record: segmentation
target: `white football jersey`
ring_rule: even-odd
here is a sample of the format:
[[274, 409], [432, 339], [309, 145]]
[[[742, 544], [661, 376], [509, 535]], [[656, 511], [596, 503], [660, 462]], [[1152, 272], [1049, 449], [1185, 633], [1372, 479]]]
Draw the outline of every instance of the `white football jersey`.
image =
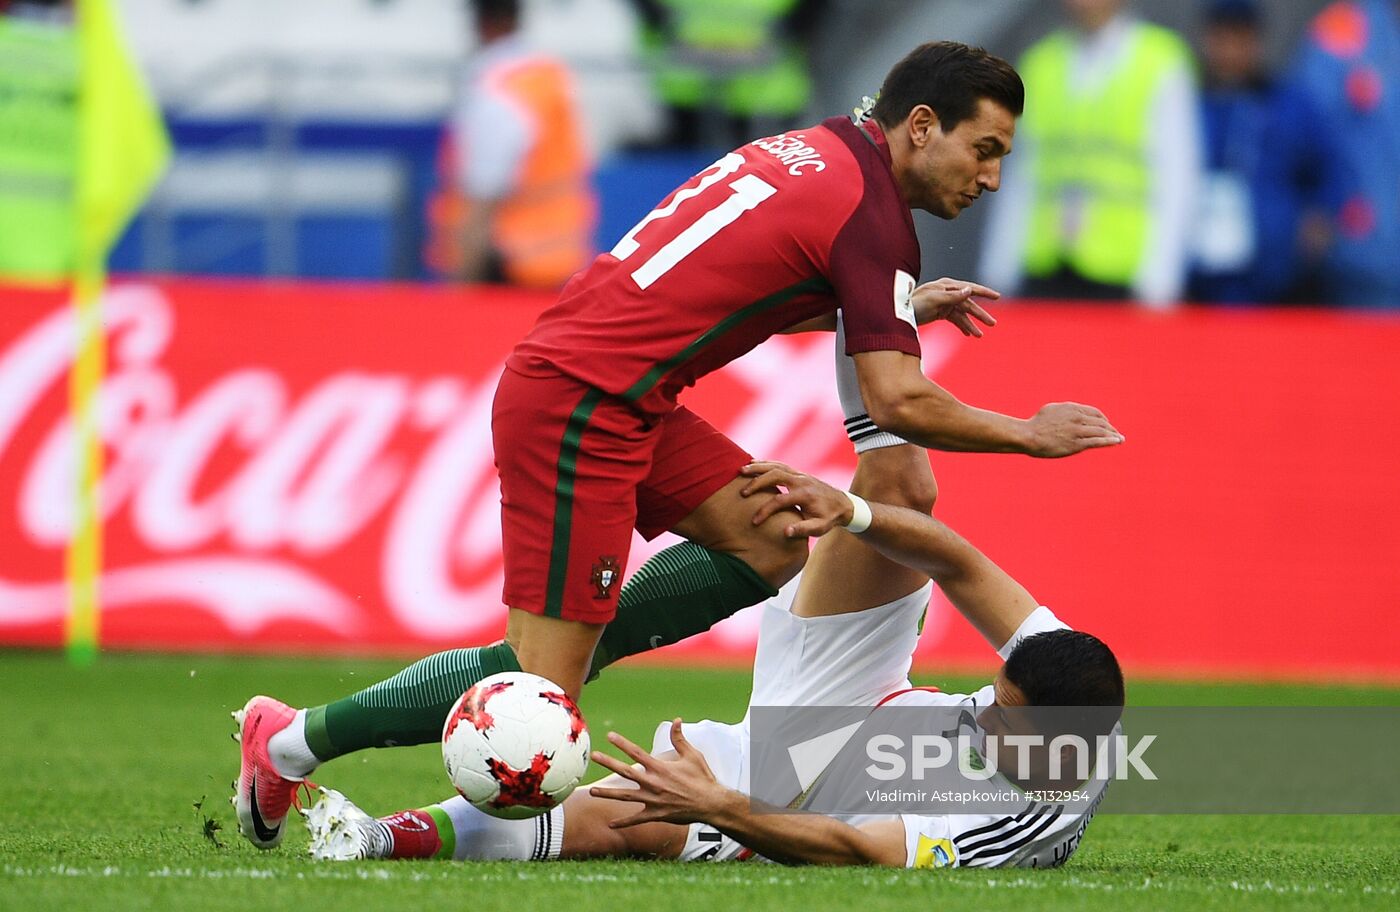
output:
[[[931, 596], [931, 584], [897, 601], [864, 611], [813, 618], [797, 617], [790, 611], [799, 580], [795, 580], [763, 608], [750, 703], [752, 707], [869, 706], [877, 713], [884, 707], [956, 707], [967, 711], [963, 716], [972, 745], [984, 744], [976, 714], [995, 701], [990, 684], [970, 695], [913, 688], [908, 678], [922, 616]], [[838, 818], [854, 826], [899, 818], [905, 828], [907, 867], [1050, 867], [1062, 864], [1073, 854], [1101, 798], [1107, 780], [1094, 778], [1084, 784], [1079, 800], [1049, 801], [1027, 794], [999, 774], [987, 781], [988, 789], [1017, 792], [1009, 814], [893, 814], [843, 815]], [[750, 715], [736, 725], [706, 721], [684, 724], [685, 736], [705, 757], [717, 779], [726, 786], [750, 794]], [[755, 854], [708, 824], [691, 824], [680, 858], [687, 861], [720, 861], [756, 858]], [[1025, 637], [1052, 630], [1070, 629], [1046, 607], [1034, 611], [999, 651], [1004, 660]], [[671, 751], [668, 721], [657, 727], [652, 752]]]
[[[1053, 794], [1030, 795], [999, 773], [986, 782], [987, 790], [1020, 794], [1019, 809], [999, 814], [900, 814], [906, 834], [907, 867], [1054, 867], [1062, 864], [1074, 853], [1100, 802], [1109, 780], [1107, 775], [1091, 777], [1074, 797]], [[994, 701], [993, 688], [989, 685], [970, 695], [911, 690], [894, 696], [883, 705], [891, 707], [940, 706], [967, 709], [960, 724], [974, 744], [982, 744], [985, 736], [976, 722], [977, 714]]]

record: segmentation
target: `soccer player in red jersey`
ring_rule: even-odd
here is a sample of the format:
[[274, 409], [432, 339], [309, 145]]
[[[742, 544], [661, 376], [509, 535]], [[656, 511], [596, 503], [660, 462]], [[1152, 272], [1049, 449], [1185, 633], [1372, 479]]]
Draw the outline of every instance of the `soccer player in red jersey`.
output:
[[869, 119], [832, 118], [810, 129], [756, 141], [725, 156], [680, 188], [572, 281], [509, 358], [497, 395], [492, 427], [502, 482], [509, 640], [522, 666], [578, 693], [604, 624], [614, 619], [617, 586], [634, 526], [649, 535], [669, 528], [710, 551], [707, 570], [737, 554], [767, 584], [779, 586], [799, 570], [806, 552], [782, 537], [779, 524], [753, 526], [735, 474], [747, 455], [677, 403], [681, 390], [777, 333], [842, 311], [848, 353], [854, 355], [861, 390], [874, 426], [929, 448], [1058, 456], [1119, 442], [1119, 436], [1097, 410], [1062, 404], [1026, 422], [964, 406], [922, 375], [913, 296], [921, 263], [911, 208], [953, 219], [983, 192], [996, 190], [1023, 103], [1021, 80], [1010, 66], [980, 50], [945, 42], [921, 47], [892, 70]]
[[[947, 318], [970, 336], [995, 322], [973, 299], [986, 288], [942, 282], [915, 289], [921, 266], [911, 209], [951, 219], [1000, 184], [1001, 160], [1009, 153], [1025, 90], [1007, 62], [956, 42], [921, 45], [892, 69], [868, 118], [832, 118], [814, 127], [756, 141], [725, 156], [677, 190], [568, 285], [508, 359], [492, 412], [494, 447], [501, 480], [507, 638], [498, 645], [431, 655], [382, 683], [328, 705], [298, 711], [268, 697], [255, 697], [239, 715], [244, 763], [235, 796], [242, 833], [262, 848], [278, 844], [296, 783], [320, 762], [364, 747], [424, 743], [437, 739], [448, 708], [467, 686], [495, 672], [521, 669], [549, 678], [577, 696], [589, 672], [623, 656], [677, 641], [770, 596], [803, 567], [806, 539], [784, 534], [796, 514], [779, 512], [756, 524], [739, 472], [750, 455], [676, 401], [683, 389], [779, 332], [833, 327], [839, 307], [867, 414], [862, 432], [888, 432], [926, 448], [1061, 457], [1123, 441], [1099, 410], [1070, 403], [1049, 404], [1028, 420], [966, 406], [924, 376], [919, 365], [918, 317]], [[688, 541], [660, 553], [621, 586], [634, 527], [648, 537], [670, 529]]]

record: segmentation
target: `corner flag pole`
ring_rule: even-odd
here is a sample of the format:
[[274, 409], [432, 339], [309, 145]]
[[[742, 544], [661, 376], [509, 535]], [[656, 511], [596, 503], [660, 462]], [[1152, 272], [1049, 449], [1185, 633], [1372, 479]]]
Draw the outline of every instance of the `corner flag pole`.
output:
[[127, 51], [109, 0], [78, 0], [76, 5], [79, 56], [78, 149], [75, 202], [76, 230], [72, 287], [75, 324], [75, 357], [68, 390], [75, 441], [74, 506], [66, 566], [70, 602], [64, 638], [71, 661], [87, 665], [96, 657], [100, 640], [99, 585], [103, 556], [101, 503], [102, 451], [99, 392], [105, 368], [105, 336], [102, 323], [101, 298], [106, 279], [106, 261], [114, 244], [163, 172], [170, 157], [170, 143], [159, 111]]
[[73, 283], [76, 352], [70, 377], [69, 394], [75, 449], [73, 528], [65, 558], [70, 602], [65, 635], [69, 660], [78, 665], [91, 664], [96, 657], [100, 635], [99, 584], [102, 562], [102, 527], [100, 500], [103, 454], [98, 411], [98, 395], [105, 369], [105, 340], [102, 328], [101, 294], [105, 281], [104, 270], [80, 267]]

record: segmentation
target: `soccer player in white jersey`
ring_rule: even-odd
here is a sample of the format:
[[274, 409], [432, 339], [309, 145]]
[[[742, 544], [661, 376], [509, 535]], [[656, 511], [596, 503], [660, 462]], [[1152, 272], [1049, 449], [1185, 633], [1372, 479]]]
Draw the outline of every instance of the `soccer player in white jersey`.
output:
[[[936, 490], [925, 451], [876, 430], [865, 420], [838, 338], [838, 372], [850, 431], [861, 457], [851, 489], [857, 498], [772, 462], [749, 467], [751, 493], [780, 486], [787, 492], [767, 503], [765, 511], [797, 506], [805, 517], [788, 534], [821, 536], [799, 580], [763, 608], [749, 707], [780, 706], [958, 707], [967, 710], [982, 734], [1005, 732], [1007, 708], [1022, 706], [1123, 706], [1123, 675], [1110, 649], [1091, 635], [1071, 630], [977, 549], [929, 515]], [[483, 860], [621, 857], [715, 861], [760, 858], [778, 862], [923, 867], [1046, 867], [1061, 864], [1075, 851], [1102, 793], [1103, 780], [1084, 783], [1088, 799], [1066, 804], [1025, 799], [1012, 812], [947, 814], [870, 814], [837, 818], [815, 814], [769, 813], [749, 796], [750, 727], [748, 715], [739, 724], [670, 722], [659, 727], [651, 753], [614, 733], [608, 737], [632, 762], [594, 753], [614, 774], [534, 820], [500, 820], [478, 811], [460, 797], [375, 820], [332, 790], [306, 815], [312, 832], [311, 854], [324, 858], [431, 857]], [[992, 683], [970, 695], [912, 687], [908, 677], [921, 620], [931, 593], [930, 578], [1005, 660]]]

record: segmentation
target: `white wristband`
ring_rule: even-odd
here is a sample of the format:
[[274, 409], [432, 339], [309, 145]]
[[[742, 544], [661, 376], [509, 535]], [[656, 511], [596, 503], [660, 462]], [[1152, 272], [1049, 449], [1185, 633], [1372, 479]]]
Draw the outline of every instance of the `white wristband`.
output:
[[845, 528], [849, 533], [860, 534], [869, 529], [873, 520], [873, 513], [868, 503], [862, 498], [849, 492], [845, 492], [853, 508], [853, 517]]

